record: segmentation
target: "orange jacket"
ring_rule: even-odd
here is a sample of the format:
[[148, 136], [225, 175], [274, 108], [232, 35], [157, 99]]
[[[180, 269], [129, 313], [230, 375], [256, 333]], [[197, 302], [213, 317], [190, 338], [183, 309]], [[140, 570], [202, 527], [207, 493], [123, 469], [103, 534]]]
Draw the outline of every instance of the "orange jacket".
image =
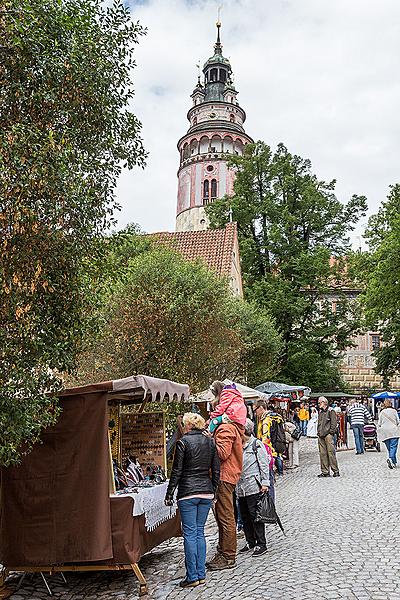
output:
[[242, 471], [243, 461], [242, 432], [244, 427], [234, 424], [222, 423], [215, 431], [214, 438], [217, 450], [220, 460], [220, 480], [236, 485], [239, 480]]

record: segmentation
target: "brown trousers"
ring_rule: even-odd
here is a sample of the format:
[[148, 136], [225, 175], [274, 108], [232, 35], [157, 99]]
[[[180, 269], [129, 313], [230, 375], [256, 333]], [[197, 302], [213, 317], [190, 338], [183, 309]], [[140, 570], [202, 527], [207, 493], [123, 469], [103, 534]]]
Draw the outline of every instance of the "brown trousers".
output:
[[334, 473], [339, 472], [339, 469], [333, 443], [333, 436], [329, 434], [325, 438], [318, 437], [318, 442], [320, 458], [321, 473], [326, 474], [330, 474], [330, 467]]
[[219, 537], [218, 550], [227, 560], [235, 560], [237, 547], [236, 526], [233, 501], [233, 494], [235, 489], [235, 485], [224, 481], [220, 481], [217, 491], [215, 508], [214, 512], [219, 531]]

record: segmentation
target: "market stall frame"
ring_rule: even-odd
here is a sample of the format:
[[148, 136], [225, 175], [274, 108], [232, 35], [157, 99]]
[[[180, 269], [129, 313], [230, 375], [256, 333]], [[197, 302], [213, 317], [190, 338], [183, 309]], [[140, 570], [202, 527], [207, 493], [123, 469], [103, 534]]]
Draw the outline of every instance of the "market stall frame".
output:
[[[187, 399], [189, 392], [188, 386], [160, 379], [138, 375], [119, 380], [105, 382], [63, 390], [59, 395], [59, 399], [64, 405], [64, 410], [57, 425], [44, 432], [42, 437], [46, 439], [46, 432], [54, 437], [57, 430], [62, 431], [63, 419], [67, 422], [70, 429], [74, 424], [68, 422], [69, 404], [64, 401], [73, 396], [76, 400], [75, 404], [89, 405], [98, 408], [97, 423], [105, 430], [97, 433], [97, 437], [92, 439], [92, 444], [107, 444], [107, 449], [102, 448], [102, 466], [106, 465], [110, 457], [110, 452], [108, 432], [108, 410], [109, 402], [117, 401], [132, 404], [140, 404], [139, 412], [143, 411], [145, 406], [149, 400], [168, 397], [169, 401], [182, 398]], [[75, 571], [133, 571], [139, 583], [139, 595], [145, 595], [147, 591], [147, 582], [138, 564], [141, 556], [154, 547], [169, 538], [160, 539], [158, 543], [152, 543], [150, 533], [145, 544], [146, 550], [141, 553], [141, 547], [128, 549], [139, 557], [134, 561], [117, 561], [113, 564], [114, 552], [111, 515], [112, 515], [109, 481], [109, 473], [100, 475], [101, 481], [99, 485], [102, 493], [103, 509], [105, 504], [104, 494], [107, 489], [108, 509], [108, 531], [106, 525], [103, 532], [103, 551], [99, 550], [99, 557], [93, 558], [87, 556], [83, 559], [72, 560], [36, 561], [41, 564], [29, 564], [29, 562], [36, 562], [34, 558], [24, 564], [16, 560], [4, 560], [4, 555], [7, 556], [7, 552], [12, 554], [15, 549], [17, 542], [9, 536], [6, 514], [8, 508], [11, 513], [10, 504], [3, 503], [3, 508], [0, 526], [0, 549], [2, 553], [3, 570], [0, 575], [0, 596], [6, 582], [7, 577], [10, 572], [33, 573], [38, 572], [42, 574], [47, 573], [61, 573]], [[30, 464], [33, 473], [38, 472], [38, 462], [35, 463], [35, 451], [43, 456], [43, 448], [46, 449], [46, 440], [41, 444], [36, 446], [19, 467], [13, 467], [8, 473], [9, 478], [16, 473], [16, 469], [23, 469], [25, 463]], [[46, 552], [56, 555], [60, 548], [63, 553], [62, 544], [58, 544], [58, 540], [52, 538], [52, 532], [49, 526], [48, 535], [52, 542], [51, 548]], [[132, 531], [132, 535], [140, 531], [140, 526], [144, 526], [144, 514], [136, 523], [136, 531]], [[27, 491], [23, 484], [15, 483], [14, 491], [19, 489]], [[96, 534], [91, 533], [90, 541], [92, 545], [96, 542]], [[7, 497], [2, 484], [1, 489], [2, 498]], [[24, 505], [20, 498], [19, 509], [23, 511]], [[179, 521], [178, 514], [171, 521], [175, 519], [174, 524]], [[52, 505], [50, 501], [47, 511], [51, 512]], [[57, 497], [55, 491], [49, 500]], [[47, 439], [50, 455], [52, 448]], [[3, 484], [5, 470], [2, 469], [3, 476], [1, 481]], [[77, 543], [77, 555], [81, 547]], [[73, 526], [72, 531], [68, 531], [69, 535], [73, 535]], [[90, 403], [88, 400], [89, 396], [93, 396]], [[91, 413], [86, 406], [86, 413]], [[57, 453], [54, 451], [53, 462]], [[79, 509], [79, 498], [76, 503]], [[79, 421], [75, 414], [75, 422]], [[163, 529], [163, 536], [167, 532]], [[129, 550], [124, 549], [127, 555]], [[17, 476], [14, 481], [19, 481]], [[36, 480], [33, 475], [32, 481]], [[175, 533], [170, 537], [175, 537]], [[132, 520], [136, 518], [132, 516]]]

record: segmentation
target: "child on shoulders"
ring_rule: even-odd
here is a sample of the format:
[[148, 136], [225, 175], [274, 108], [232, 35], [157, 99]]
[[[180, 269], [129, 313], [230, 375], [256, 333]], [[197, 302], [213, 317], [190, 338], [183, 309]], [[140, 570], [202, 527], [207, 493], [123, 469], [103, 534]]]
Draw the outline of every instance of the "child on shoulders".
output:
[[234, 383], [225, 385], [221, 381], [216, 381], [209, 387], [216, 399], [213, 404], [213, 410], [210, 414], [209, 430], [212, 434], [218, 426], [223, 423], [234, 423], [242, 426], [246, 425], [247, 409], [242, 395]]

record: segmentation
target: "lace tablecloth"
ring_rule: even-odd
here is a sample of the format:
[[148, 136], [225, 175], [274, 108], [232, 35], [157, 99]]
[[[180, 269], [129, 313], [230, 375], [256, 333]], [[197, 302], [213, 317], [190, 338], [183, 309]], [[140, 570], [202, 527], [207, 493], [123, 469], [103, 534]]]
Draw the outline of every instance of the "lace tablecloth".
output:
[[137, 493], [114, 494], [113, 497], [129, 497], [133, 498], [133, 516], [137, 516], [145, 514], [145, 526], [148, 531], [152, 531], [160, 524], [175, 516], [177, 511], [176, 505], [170, 506], [165, 506], [164, 501], [166, 492], [168, 485], [168, 481], [163, 483], [149, 488], [139, 488]]

